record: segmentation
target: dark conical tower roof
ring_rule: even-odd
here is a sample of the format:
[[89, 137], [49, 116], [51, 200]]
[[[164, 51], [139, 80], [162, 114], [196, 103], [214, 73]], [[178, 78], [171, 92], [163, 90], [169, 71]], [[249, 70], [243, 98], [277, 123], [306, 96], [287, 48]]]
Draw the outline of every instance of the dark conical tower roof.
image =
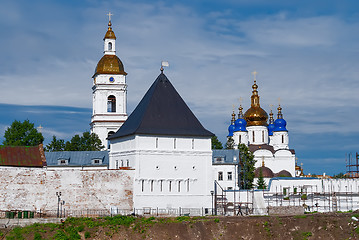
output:
[[173, 86], [165, 75], [162, 72], [157, 78], [140, 102], [126, 121], [116, 133], [109, 137], [109, 139], [113, 139], [136, 134], [153, 135], [188, 136], [210, 137], [214, 134], [205, 129], [193, 113], [189, 108]]

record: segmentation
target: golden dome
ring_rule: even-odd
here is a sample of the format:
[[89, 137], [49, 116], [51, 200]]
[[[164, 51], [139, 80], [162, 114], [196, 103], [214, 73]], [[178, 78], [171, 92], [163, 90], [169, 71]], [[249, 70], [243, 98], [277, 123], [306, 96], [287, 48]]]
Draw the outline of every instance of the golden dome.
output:
[[247, 127], [252, 126], [267, 126], [268, 114], [260, 107], [258, 91], [257, 92], [258, 87], [255, 80], [253, 85], [252, 87], [253, 89], [251, 99], [251, 107], [245, 112], [244, 117], [244, 118], [247, 122]]
[[100, 60], [97, 65], [94, 76], [97, 74], [121, 74], [126, 75], [128, 74], [124, 71], [124, 67], [123, 64], [119, 58], [115, 55], [104, 55]]
[[109, 21], [108, 25], [108, 29], [105, 35], [104, 40], [107, 39], [115, 39], [116, 41], [116, 37], [113, 31], [111, 25], [112, 27], [111, 21]]

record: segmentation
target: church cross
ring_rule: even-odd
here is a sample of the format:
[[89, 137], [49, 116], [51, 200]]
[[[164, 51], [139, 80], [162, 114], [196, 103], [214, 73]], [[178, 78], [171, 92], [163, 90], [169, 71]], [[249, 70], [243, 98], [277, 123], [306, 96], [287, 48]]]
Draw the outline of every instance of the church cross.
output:
[[41, 125], [38, 127], [37, 128], [41, 134], [43, 127]]
[[254, 82], [256, 82], [256, 75], [259, 73], [255, 71], [253, 71], [252, 74], [254, 77]]
[[105, 14], [109, 16], [109, 21], [111, 21], [111, 17], [113, 14], [112, 15], [110, 11], [108, 14]]

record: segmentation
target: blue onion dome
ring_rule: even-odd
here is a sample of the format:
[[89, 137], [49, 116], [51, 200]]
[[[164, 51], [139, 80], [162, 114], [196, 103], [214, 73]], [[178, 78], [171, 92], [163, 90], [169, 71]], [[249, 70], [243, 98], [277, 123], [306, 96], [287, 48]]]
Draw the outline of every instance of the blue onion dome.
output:
[[232, 118], [230, 126], [228, 128], [228, 133], [229, 131], [228, 137], [232, 137], [233, 135], [233, 133], [235, 129], [235, 114], [233, 110], [232, 117]]
[[286, 127], [287, 123], [286, 122], [283, 118], [282, 112], [281, 111], [282, 109], [280, 105], [279, 105], [278, 109], [278, 113], [277, 118], [274, 123], [274, 127], [273, 131], [275, 132], [282, 131], [287, 131]]
[[235, 122], [235, 130], [234, 130], [235, 132], [240, 131], [245, 132], [247, 131], [246, 128], [247, 123], [243, 116], [243, 109], [241, 105], [240, 104], [238, 118]]
[[273, 131], [275, 127], [274, 122], [273, 114], [272, 109], [270, 113], [269, 115], [270, 115], [268, 127], [268, 132], [269, 136], [273, 136]]

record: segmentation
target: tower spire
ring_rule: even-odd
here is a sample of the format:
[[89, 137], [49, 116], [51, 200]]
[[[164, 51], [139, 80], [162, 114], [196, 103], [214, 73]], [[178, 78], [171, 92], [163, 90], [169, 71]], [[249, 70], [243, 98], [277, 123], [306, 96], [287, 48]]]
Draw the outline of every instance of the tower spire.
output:
[[280, 105], [280, 103], [277, 109], [278, 110], [277, 119], [283, 119], [283, 116], [281, 111], [282, 109]]
[[253, 92], [252, 90], [251, 103], [251, 107], [260, 107], [258, 91], [257, 88], [258, 90], [258, 85], [256, 83], [256, 75], [259, 74], [255, 71], [253, 71], [252, 74], [254, 77], [254, 84], [252, 86]]

